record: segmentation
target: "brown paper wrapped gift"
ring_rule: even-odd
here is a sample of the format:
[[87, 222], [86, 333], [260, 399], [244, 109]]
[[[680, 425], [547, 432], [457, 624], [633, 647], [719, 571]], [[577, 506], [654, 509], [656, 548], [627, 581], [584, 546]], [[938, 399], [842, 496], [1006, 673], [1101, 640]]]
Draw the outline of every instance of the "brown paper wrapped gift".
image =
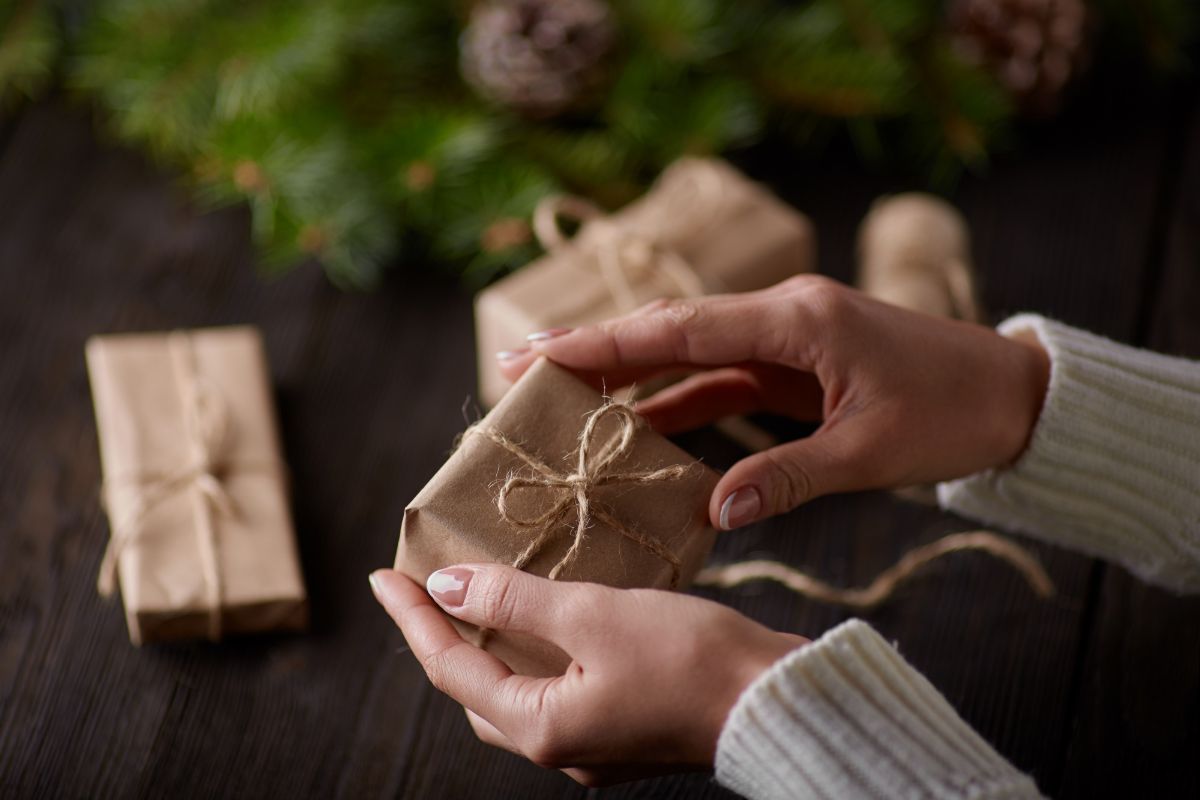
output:
[[[539, 207], [533, 226], [548, 254], [481, 292], [476, 298], [475, 311], [481, 399], [491, 407], [509, 387], [496, 367], [495, 352], [522, 347], [528, 333], [555, 327], [573, 327], [617, 316], [656, 298], [763, 289], [793, 275], [815, 269], [815, 234], [807, 218], [721, 160], [686, 158], [669, 167], [644, 197], [607, 217], [575, 198], [549, 198]], [[575, 237], [567, 241], [558, 230], [558, 213], [587, 219]]]
[[[540, 359], [491, 412], [465, 434], [458, 449], [406, 509], [395, 567], [423, 585], [431, 571], [457, 563], [492, 562], [511, 564], [536, 575], [626, 587], [680, 588], [688, 583], [706, 557], [715, 536], [707, 515], [708, 500], [718, 475], [651, 430], [626, 406], [611, 403], [561, 368]], [[560, 674], [570, 660], [560, 649], [536, 640], [497, 631], [482, 632], [455, 620], [456, 627], [469, 639], [485, 646], [517, 672], [533, 675]], [[583, 513], [583, 537], [576, 538]]]
[[119, 579], [131, 639], [134, 643], [222, 636], [226, 633], [305, 628], [308, 608], [297, 556], [263, 346], [257, 330], [248, 326], [153, 334], [127, 334], [92, 337], [86, 348], [101, 448], [105, 503], [113, 531], [98, 581], [102, 594], [112, 593], [114, 572]]

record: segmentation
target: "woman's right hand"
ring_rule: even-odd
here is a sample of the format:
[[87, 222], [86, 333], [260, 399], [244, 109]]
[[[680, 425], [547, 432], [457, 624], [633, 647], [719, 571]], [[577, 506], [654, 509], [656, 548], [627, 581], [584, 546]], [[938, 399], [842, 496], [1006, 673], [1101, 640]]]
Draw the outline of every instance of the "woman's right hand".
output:
[[791, 509], [815, 497], [828, 493], [916, 484], [951, 479], [1013, 462], [1025, 450], [1049, 382], [1049, 358], [1035, 340], [1010, 340], [985, 327], [921, 314], [885, 304], [829, 279], [806, 274], [759, 292], [655, 302], [625, 317], [583, 328], [532, 333], [529, 348], [499, 355], [502, 371], [514, 380], [539, 356], [546, 356], [594, 384], [612, 389], [665, 372], [687, 369], [697, 373], [638, 404], [638, 410], [660, 431], [668, 434], [698, 427], [729, 415], [764, 411], [822, 423], [813, 435], [750, 456], [735, 464], [718, 483], [708, 506], [712, 523], [727, 530]]

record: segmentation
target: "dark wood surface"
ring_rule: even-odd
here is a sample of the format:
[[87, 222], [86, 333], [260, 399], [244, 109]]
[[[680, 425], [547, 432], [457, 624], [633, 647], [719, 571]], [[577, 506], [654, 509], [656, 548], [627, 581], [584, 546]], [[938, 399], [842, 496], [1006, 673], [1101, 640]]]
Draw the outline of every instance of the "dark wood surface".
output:
[[[0, 796], [471, 797], [728, 797], [705, 775], [666, 778], [593, 792], [476, 741], [457, 706], [433, 691], [367, 588], [367, 573], [391, 561], [404, 505], [439, 465], [462, 422], [461, 400], [473, 392], [474, 354], [469, 293], [415, 264], [401, 265], [382, 291], [368, 295], [338, 293], [309, 265], [274, 281], [257, 276], [243, 210], [202, 214], [140, 157], [97, 140], [87, 113], [55, 100], [0, 122]], [[312, 633], [180, 646], [131, 647], [119, 608], [96, 597], [93, 581], [108, 533], [96, 492], [101, 477], [82, 346], [92, 333], [237, 323], [255, 323], [264, 330], [293, 485], [297, 533], [313, 610]], [[1121, 569], [1052, 547], [1025, 541], [1040, 556], [1059, 588], [1055, 599], [1040, 602], [1009, 569], [967, 553], [932, 567], [867, 619], [900, 647], [983, 735], [1053, 796], [1200, 797], [1200, 603], [1145, 586]], [[1019, 154], [962, 183], [954, 196], [971, 223], [984, 300], [994, 320], [1019, 309], [1041, 311], [1121, 340], [1200, 357], [1200, 127], [1194, 88], [1183, 85], [1128, 108], [1096, 107], [1033, 134]], [[913, 546], [971, 523], [879, 492], [820, 499], [791, 514], [719, 540], [717, 558], [776, 557], [844, 585], [863, 584]], [[813, 217], [821, 237], [822, 271], [851, 279], [855, 228], [875, 195], [905, 186], [842, 157], [815, 161], [774, 151], [744, 153], [743, 166]], [[769, 586], [706, 593], [775, 628], [816, 636], [849, 615]], [[684, 443], [717, 465], [738, 457], [735, 448], [703, 431]]]

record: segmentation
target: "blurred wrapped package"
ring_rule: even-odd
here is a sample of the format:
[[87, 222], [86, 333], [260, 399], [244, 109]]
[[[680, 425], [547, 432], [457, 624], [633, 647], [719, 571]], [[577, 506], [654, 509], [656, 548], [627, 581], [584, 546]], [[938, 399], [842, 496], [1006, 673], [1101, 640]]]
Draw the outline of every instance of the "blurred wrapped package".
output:
[[[554, 197], [542, 202], [535, 215], [534, 230], [548, 254], [479, 293], [475, 305], [480, 391], [482, 402], [493, 407], [509, 386], [497, 369], [495, 353], [523, 346], [528, 333], [558, 327], [574, 327], [599, 321], [630, 311], [655, 298], [758, 290], [815, 268], [815, 234], [807, 218], [721, 160], [686, 158], [671, 164], [645, 196], [608, 217], [577, 197]], [[558, 226], [563, 217], [581, 223], [576, 236], [567, 239]]]
[[216, 640], [227, 634], [306, 628], [307, 604], [286, 492], [286, 477], [271, 399], [267, 363], [259, 331], [248, 326], [163, 333], [96, 336], [88, 341], [86, 355], [95, 408], [104, 480], [103, 497], [110, 521], [111, 536], [98, 583], [101, 594], [110, 595], [119, 579], [131, 641], [136, 643], [204, 638]]
[[[482, 562], [504, 563], [551, 579], [589, 581], [619, 587], [684, 588], [702, 565], [716, 537], [707, 517], [708, 500], [717, 480], [716, 473], [649, 428], [628, 406], [610, 402], [561, 368], [544, 359], [537, 361], [492, 411], [464, 434], [459, 447], [406, 509], [395, 567], [423, 585], [431, 571], [459, 563]], [[560, 649], [540, 640], [503, 631], [483, 632], [452, 618], [461, 635], [486, 648], [520, 674], [543, 676], [561, 674], [570, 660]]]

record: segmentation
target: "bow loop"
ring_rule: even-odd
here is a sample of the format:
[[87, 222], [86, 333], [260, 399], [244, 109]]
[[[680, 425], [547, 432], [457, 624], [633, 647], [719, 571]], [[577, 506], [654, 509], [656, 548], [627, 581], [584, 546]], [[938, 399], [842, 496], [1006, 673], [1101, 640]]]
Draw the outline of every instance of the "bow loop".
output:
[[511, 476], [501, 489], [497, 499], [497, 505], [503, 518], [515, 526], [526, 528], [540, 528], [548, 522], [562, 517], [570, 508], [575, 492], [563, 493], [553, 505], [540, 513], [528, 516], [513, 508], [511, 498], [518, 490], [529, 489], [543, 490], [548, 487], [560, 487], [571, 489], [570, 481], [556, 479], [549, 482], [544, 479], [534, 479]]
[[[578, 451], [578, 466], [576, 475], [583, 479], [594, 481], [604, 476], [610, 465], [619, 457], [627, 453], [636, 432], [636, 415], [628, 405], [610, 402], [588, 416], [580, 438], [580, 445]], [[608, 417], [616, 417], [619, 426], [615, 434], [597, 445], [600, 435], [599, 426]]]

